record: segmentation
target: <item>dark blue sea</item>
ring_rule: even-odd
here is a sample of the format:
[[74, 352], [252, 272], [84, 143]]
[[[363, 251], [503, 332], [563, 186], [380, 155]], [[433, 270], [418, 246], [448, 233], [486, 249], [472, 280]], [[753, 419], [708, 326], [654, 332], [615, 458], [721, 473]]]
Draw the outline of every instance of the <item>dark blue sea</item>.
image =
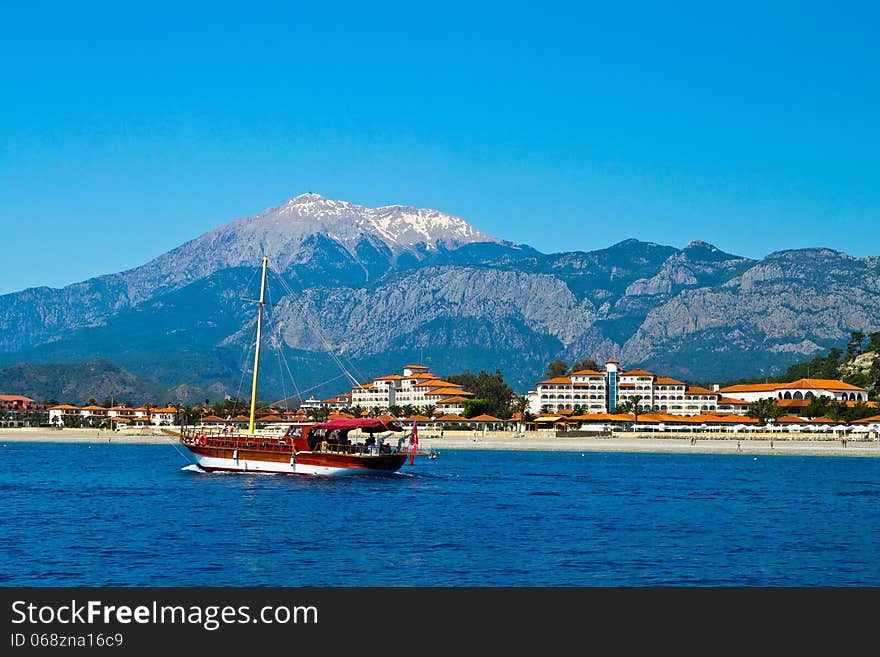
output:
[[207, 474], [187, 469], [187, 455], [174, 445], [54, 444], [1, 443], [0, 586], [319, 586], [480, 586], [613, 586], [617, 587], [674, 586], [880, 586], [880, 459], [867, 458], [442, 450], [437, 460], [420, 459], [393, 476], [335, 478], [241, 474]]

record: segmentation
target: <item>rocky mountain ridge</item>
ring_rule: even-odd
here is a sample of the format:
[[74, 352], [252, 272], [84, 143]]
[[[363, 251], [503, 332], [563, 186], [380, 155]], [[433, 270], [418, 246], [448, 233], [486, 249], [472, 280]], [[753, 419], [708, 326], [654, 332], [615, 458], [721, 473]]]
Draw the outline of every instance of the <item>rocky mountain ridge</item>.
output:
[[[680, 249], [631, 239], [598, 251], [547, 254], [486, 235], [463, 220], [434, 211], [393, 206], [371, 209], [307, 194], [255, 216], [230, 222], [136, 269], [55, 290], [38, 288], [0, 297], [0, 365], [21, 362], [69, 362], [101, 356], [135, 374], [188, 395], [237, 393], [245, 352], [253, 340], [254, 308], [241, 297], [255, 296], [255, 272], [263, 253], [270, 255], [272, 304], [267, 315], [267, 339], [295, 364], [300, 388], [329, 396], [345, 390], [327, 350], [346, 360], [361, 379], [398, 370], [405, 361], [423, 361], [438, 373], [500, 369], [517, 391], [526, 392], [542, 375], [547, 361], [616, 358], [626, 367], [641, 367], [686, 380], [722, 380], [782, 372], [789, 364], [844, 340], [851, 330], [875, 331], [880, 327], [880, 257], [860, 258], [823, 248], [776, 252], [759, 261], [729, 254], [697, 240]], [[265, 368], [269, 389], [280, 396], [283, 365]]]

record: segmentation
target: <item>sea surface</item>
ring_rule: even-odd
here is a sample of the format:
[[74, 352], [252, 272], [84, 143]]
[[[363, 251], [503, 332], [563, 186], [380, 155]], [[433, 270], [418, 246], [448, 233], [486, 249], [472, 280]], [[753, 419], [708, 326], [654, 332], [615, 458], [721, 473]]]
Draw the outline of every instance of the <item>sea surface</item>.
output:
[[188, 454], [176, 445], [1, 443], [0, 586], [352, 586], [483, 587], [506, 586], [685, 586], [879, 586], [880, 578], [880, 459], [829, 457], [442, 450], [438, 459], [419, 458], [392, 476], [333, 478], [302, 476], [202, 473], [190, 465]]

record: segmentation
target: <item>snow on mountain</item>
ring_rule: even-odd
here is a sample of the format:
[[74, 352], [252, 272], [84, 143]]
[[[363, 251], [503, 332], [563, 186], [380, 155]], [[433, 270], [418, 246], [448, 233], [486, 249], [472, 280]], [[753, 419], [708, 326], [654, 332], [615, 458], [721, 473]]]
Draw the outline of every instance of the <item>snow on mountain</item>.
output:
[[274, 268], [283, 271], [306, 265], [328, 255], [327, 248], [334, 249], [332, 239], [354, 264], [368, 270], [376, 258], [387, 265], [404, 253], [411, 253], [419, 260], [428, 252], [442, 249], [451, 250], [473, 242], [503, 242], [498, 239], [475, 229], [463, 219], [437, 211], [396, 205], [376, 208], [369, 208], [342, 201], [327, 199], [317, 194], [307, 193], [295, 197], [280, 206], [268, 209], [256, 215], [230, 221], [162, 255], [140, 267], [121, 274], [128, 289], [127, 298], [133, 304], [162, 291], [173, 290], [210, 275], [215, 271], [228, 267], [253, 266], [266, 254]]
[[351, 251], [365, 234], [376, 236], [395, 253], [412, 250], [420, 246], [427, 250], [433, 250], [440, 247], [453, 248], [472, 242], [498, 242], [502, 241], [474, 228], [463, 219], [437, 211], [397, 205], [370, 208], [342, 201], [328, 199], [312, 192], [300, 195], [277, 207], [269, 209], [255, 216], [237, 220], [208, 233], [208, 235], [233, 232], [255, 236], [270, 234], [285, 241], [300, 241], [313, 233], [322, 233], [340, 242]]

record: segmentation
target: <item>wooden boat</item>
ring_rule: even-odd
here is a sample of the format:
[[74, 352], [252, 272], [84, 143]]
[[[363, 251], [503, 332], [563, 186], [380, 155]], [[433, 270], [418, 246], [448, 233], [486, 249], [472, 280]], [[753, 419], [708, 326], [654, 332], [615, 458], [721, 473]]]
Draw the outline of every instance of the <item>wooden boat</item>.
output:
[[273, 436], [266, 434], [237, 433], [217, 427], [206, 428], [194, 427], [183, 434], [182, 444], [195, 455], [200, 468], [207, 471], [228, 471], [326, 475], [383, 473], [398, 472], [415, 448], [410, 437], [402, 435], [392, 442], [388, 438], [391, 433], [404, 431], [399, 425], [372, 418], [355, 419], [338, 418], [327, 422], [296, 426], [292, 425], [283, 435]]
[[197, 466], [206, 471], [252, 472], [322, 475], [363, 474], [386, 474], [398, 471], [409, 457], [411, 466], [418, 449], [418, 435], [415, 423], [410, 433], [391, 440], [392, 434], [404, 431], [399, 424], [375, 418], [337, 418], [327, 422], [292, 425], [282, 435], [255, 432], [255, 419], [263, 309], [265, 304], [267, 258], [263, 257], [260, 297], [258, 301], [257, 334], [248, 431], [240, 431], [236, 428], [195, 426], [181, 430], [180, 441], [195, 457]]

